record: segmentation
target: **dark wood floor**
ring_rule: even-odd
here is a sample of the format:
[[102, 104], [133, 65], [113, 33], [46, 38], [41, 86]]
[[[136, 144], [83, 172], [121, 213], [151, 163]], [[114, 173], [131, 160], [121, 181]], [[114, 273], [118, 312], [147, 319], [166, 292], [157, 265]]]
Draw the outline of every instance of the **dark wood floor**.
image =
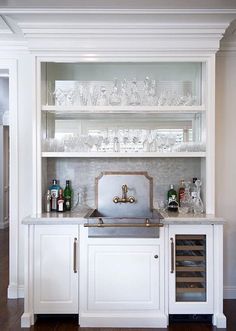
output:
[[[77, 316], [55, 316], [57, 317], [48, 316], [41, 317], [37, 320], [35, 325], [29, 329], [21, 329], [20, 324], [20, 318], [23, 311], [23, 299], [11, 300], [7, 300], [8, 272], [8, 230], [0, 230], [0, 331], [18, 331], [22, 330], [47, 331], [73, 331], [77, 330], [84, 331], [103, 331], [102, 328], [80, 328], [77, 324]], [[219, 330], [236, 331], [236, 300], [224, 300], [224, 311], [227, 317], [227, 329], [218, 329], [208, 324], [196, 323], [173, 323], [166, 329], [119, 329], [125, 331], [129, 330], [133, 331], [137, 330], [142, 331], [149, 331], [153, 330], [158, 331], [213, 331]], [[118, 331], [118, 328], [106, 328], [104, 331]]]

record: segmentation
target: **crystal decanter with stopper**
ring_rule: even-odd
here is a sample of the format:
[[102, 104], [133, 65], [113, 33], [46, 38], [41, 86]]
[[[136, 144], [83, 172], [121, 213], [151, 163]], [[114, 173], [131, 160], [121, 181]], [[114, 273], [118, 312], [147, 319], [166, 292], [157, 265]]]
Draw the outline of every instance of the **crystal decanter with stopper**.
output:
[[201, 185], [202, 185], [201, 181], [199, 179], [195, 181], [196, 191], [196, 198], [194, 200], [193, 208], [194, 214], [202, 214], [204, 212], [204, 208], [202, 200], [200, 196]]
[[75, 204], [72, 209], [75, 212], [82, 213], [86, 212], [91, 208], [86, 204], [86, 200], [85, 195], [86, 197], [86, 191], [80, 189], [78, 193], [77, 194], [77, 202], [76, 200]]

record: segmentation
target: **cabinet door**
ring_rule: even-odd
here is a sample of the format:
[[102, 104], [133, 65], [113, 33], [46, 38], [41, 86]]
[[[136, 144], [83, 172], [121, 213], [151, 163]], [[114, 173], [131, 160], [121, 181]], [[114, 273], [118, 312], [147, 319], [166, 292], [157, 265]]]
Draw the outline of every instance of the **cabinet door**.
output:
[[37, 225], [35, 229], [34, 260], [34, 307], [35, 313], [78, 313], [78, 287], [77, 255], [78, 226], [65, 226], [64, 225], [54, 226], [43, 226]]
[[152, 246], [120, 245], [89, 245], [88, 283], [88, 309], [93, 310], [107, 310], [105, 311], [118, 310], [123, 311], [132, 310], [159, 309], [159, 282], [160, 278], [159, 271], [159, 246]]
[[195, 314], [199, 313], [204, 314], [208, 314], [213, 313], [213, 230], [211, 225], [189, 226], [179, 225], [181, 226], [170, 226], [169, 229], [169, 281], [169, 314]]

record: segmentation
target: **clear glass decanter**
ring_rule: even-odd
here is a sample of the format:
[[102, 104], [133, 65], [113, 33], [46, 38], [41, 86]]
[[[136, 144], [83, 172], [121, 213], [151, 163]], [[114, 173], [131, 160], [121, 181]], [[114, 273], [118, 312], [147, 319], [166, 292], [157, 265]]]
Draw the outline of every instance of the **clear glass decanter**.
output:
[[185, 188], [183, 200], [181, 202], [181, 206], [180, 211], [184, 214], [190, 213], [192, 210], [192, 200], [190, 192], [190, 187], [191, 183], [189, 182], [184, 182], [184, 188]]
[[77, 200], [74, 205], [72, 209], [73, 212], [82, 213], [83, 213], [87, 212], [90, 208], [86, 203], [85, 199], [86, 191], [81, 189], [77, 194]]
[[196, 180], [195, 182], [196, 188], [196, 198], [194, 200], [193, 208], [194, 214], [202, 214], [204, 212], [204, 208], [202, 200], [200, 194], [201, 186], [202, 184], [200, 180]]

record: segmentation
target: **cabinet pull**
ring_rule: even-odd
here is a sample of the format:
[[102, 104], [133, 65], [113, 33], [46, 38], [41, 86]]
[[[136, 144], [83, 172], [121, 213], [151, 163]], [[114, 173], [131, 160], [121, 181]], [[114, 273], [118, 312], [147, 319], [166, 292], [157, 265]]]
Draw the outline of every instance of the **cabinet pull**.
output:
[[173, 238], [170, 238], [171, 242], [171, 271], [169, 272], [174, 273], [174, 242]]
[[73, 269], [74, 273], [77, 273], [77, 238], [74, 238], [73, 253]]

